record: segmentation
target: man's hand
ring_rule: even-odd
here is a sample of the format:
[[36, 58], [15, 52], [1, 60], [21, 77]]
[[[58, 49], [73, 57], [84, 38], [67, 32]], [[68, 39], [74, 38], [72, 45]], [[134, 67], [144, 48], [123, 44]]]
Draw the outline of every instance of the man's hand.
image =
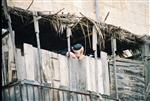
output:
[[75, 54], [71, 52], [67, 52], [66, 54], [67, 56], [72, 58], [77, 59], [76, 55]]

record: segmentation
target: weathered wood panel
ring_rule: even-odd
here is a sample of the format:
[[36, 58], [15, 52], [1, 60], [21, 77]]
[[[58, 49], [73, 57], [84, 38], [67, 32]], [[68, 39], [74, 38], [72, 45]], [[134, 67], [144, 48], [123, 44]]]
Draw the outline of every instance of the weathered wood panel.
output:
[[[105, 75], [103, 75], [103, 69], [105, 68], [102, 68], [102, 63], [100, 59], [97, 60], [97, 64], [98, 68], [97, 66], [98, 71], [97, 69], [98, 72], [97, 76], [98, 74], [98, 82], [97, 83], [99, 84], [96, 85], [98, 90], [96, 91], [102, 94], [104, 94], [104, 87], [103, 83], [104, 81], [103, 80], [105, 79], [103, 79]], [[105, 85], [107, 85], [106, 82]]]
[[96, 64], [95, 63], [94, 58], [89, 58], [89, 66], [90, 76], [91, 88], [90, 86], [91, 90], [92, 91], [96, 91], [96, 83], [95, 80], [96, 82], [95, 75], [95, 68]]
[[34, 56], [33, 54], [34, 62], [35, 69], [34, 72], [35, 80], [40, 82], [40, 65], [38, 59], [38, 49], [34, 47], [33, 46]]
[[25, 60], [23, 56], [21, 54], [21, 49], [17, 49], [17, 50], [16, 54], [17, 52], [16, 57], [16, 66], [17, 72], [17, 76], [19, 80], [23, 80], [26, 79], [27, 75], [26, 72], [27, 74], [25, 64]]
[[24, 54], [26, 67], [27, 79], [30, 80], [35, 80], [35, 73], [34, 75], [35, 71], [35, 66], [34, 61], [35, 61], [33, 57], [34, 53], [32, 45], [26, 44], [24, 44]]
[[[107, 78], [107, 84], [108, 82], [108, 73], [106, 60], [107, 56], [106, 54], [103, 60], [104, 63], [101, 62], [101, 59], [98, 59], [97, 64], [98, 68], [98, 84], [96, 84], [95, 74], [95, 70], [96, 62], [94, 58], [92, 58], [85, 56], [86, 57], [82, 60], [80, 60], [70, 59], [70, 67], [69, 66], [68, 63], [68, 58], [59, 54], [45, 50], [41, 49], [42, 67], [44, 74], [44, 82], [51, 83], [52, 83], [52, 86], [55, 87], [59, 88], [61, 84], [61, 86], [69, 86], [69, 82], [71, 83], [72, 90], [82, 90], [97, 91], [97, 90], [101, 93], [103, 93], [105, 89], [103, 87], [103, 80], [106, 80]], [[24, 72], [26, 72], [25, 77], [25, 78], [29, 80], [33, 80], [40, 81], [40, 73], [39, 64], [37, 60], [37, 48], [32, 47], [32, 45], [24, 44], [24, 50], [25, 68]], [[69, 81], [69, 68], [71, 69], [70, 78], [71, 76], [71, 81]], [[104, 77], [103, 78], [103, 73], [104, 71], [106, 73]], [[18, 57], [20, 57], [20, 50], [17, 51], [19, 52]], [[18, 67], [20, 67], [20, 64], [18, 64]], [[103, 68], [104, 68], [104, 70], [102, 73]], [[103, 65], [104, 67], [102, 67], [102, 63]], [[108, 86], [107, 91], [109, 88]], [[98, 90], [97, 88], [98, 86]]]
[[65, 86], [69, 86], [69, 84], [68, 71], [69, 71], [68, 66], [67, 58], [64, 56], [59, 54], [59, 59], [58, 57], [59, 61], [60, 65], [59, 63], [60, 67], [60, 85]]
[[110, 95], [110, 86], [109, 77], [109, 73], [108, 64], [107, 53], [103, 52], [101, 52], [101, 58], [102, 66], [103, 80], [104, 94], [109, 95]]
[[[145, 82], [144, 75], [145, 77], [144, 70], [144, 65], [142, 61], [127, 59], [124, 59], [121, 58], [117, 59], [116, 63], [117, 81], [119, 97], [123, 99], [122, 100], [128, 101], [129, 99], [135, 101], [139, 101], [144, 99], [145, 86]], [[109, 62], [110, 75], [111, 79], [111, 94], [114, 95], [115, 93], [115, 89], [114, 74], [113, 63], [111, 62]]]

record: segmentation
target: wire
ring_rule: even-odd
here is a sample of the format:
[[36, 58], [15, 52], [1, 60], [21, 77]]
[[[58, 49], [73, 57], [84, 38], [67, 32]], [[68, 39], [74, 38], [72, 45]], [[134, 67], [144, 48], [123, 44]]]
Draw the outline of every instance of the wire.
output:
[[27, 10], [31, 7], [34, 2], [34, 0], [32, 0], [30, 4], [27, 8], [26, 10]]

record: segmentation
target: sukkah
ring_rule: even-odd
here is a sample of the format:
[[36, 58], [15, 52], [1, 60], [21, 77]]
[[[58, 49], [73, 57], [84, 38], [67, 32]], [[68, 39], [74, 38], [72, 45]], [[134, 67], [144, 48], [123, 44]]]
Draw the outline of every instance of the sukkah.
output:
[[[111, 49], [107, 47], [110, 47], [110, 39], [112, 35], [116, 35], [115, 36], [118, 42], [118, 49], [124, 50], [125, 49], [132, 48], [133, 45], [135, 49], [142, 41], [139, 36], [136, 35], [130, 32], [119, 27], [113, 25], [100, 22], [97, 22], [90, 18], [86, 16], [81, 13], [82, 17], [79, 17], [73, 14], [74, 15], [67, 13], [69, 14], [60, 14], [60, 12], [58, 12], [54, 14], [45, 14], [42, 12], [38, 12], [39, 17], [40, 16], [39, 20], [40, 26], [40, 32], [43, 33], [55, 33], [56, 36], [58, 36], [63, 39], [66, 40], [66, 30], [67, 26], [71, 27], [73, 33], [71, 37], [73, 41], [73, 43], [80, 40], [84, 40], [84, 45], [86, 46], [88, 45], [90, 49], [92, 45], [91, 42], [92, 31], [93, 25], [96, 29], [98, 38], [98, 44], [101, 50], [104, 50], [109, 53], [111, 50]], [[17, 33], [34, 33], [34, 31], [28, 30], [28, 32], [24, 31], [25, 32], [20, 32], [23, 30], [28, 26], [29, 27], [30, 25], [30, 28], [32, 23], [33, 25], [33, 12], [19, 8], [13, 7], [15, 8], [9, 7], [9, 12], [11, 16], [13, 29]], [[4, 28], [6, 28], [6, 24], [4, 20], [2, 18], [2, 24]], [[127, 47], [122, 47], [122, 44], [127, 44]]]

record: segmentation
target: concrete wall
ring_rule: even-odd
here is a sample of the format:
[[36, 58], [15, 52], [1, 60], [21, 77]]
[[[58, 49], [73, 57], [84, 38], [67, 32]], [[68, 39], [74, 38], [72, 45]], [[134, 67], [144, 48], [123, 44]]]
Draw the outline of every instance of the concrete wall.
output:
[[[102, 22], [106, 16], [109, 11], [110, 13], [106, 21], [106, 23], [112, 24], [118, 26], [138, 35], [150, 34], [150, 19], [149, 21], [150, 15], [150, 1], [148, 0], [105, 0], [98, 0], [100, 19]], [[73, 13], [81, 17], [80, 12], [91, 18], [96, 20], [96, 13], [95, 0], [34, 0], [34, 2], [30, 9], [31, 10], [47, 11], [51, 11], [51, 13], [55, 13], [61, 9], [64, 8], [66, 8], [62, 11], [65, 13], [69, 13], [67, 12]], [[30, 4], [32, 0], [8, 0], [8, 5], [13, 6], [20, 7], [26, 9]]]

